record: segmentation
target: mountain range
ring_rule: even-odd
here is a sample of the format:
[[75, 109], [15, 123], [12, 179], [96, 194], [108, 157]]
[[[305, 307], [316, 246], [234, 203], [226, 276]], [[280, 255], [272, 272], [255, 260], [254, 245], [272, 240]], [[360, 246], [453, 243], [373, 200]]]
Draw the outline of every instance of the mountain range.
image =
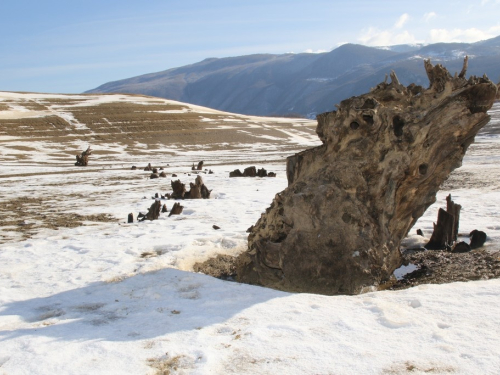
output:
[[431, 59], [432, 64], [441, 63], [452, 73], [461, 71], [464, 57], [469, 56], [468, 75], [487, 75], [494, 82], [500, 81], [500, 36], [475, 43], [440, 43], [425, 45], [401, 45], [386, 47], [371, 47], [354, 44], [345, 44], [329, 52], [314, 54], [309, 53], [291, 54], [260, 54], [223, 58], [207, 58], [199, 63], [106, 83], [86, 93], [134, 93], [160, 97], [208, 107], [229, 112], [252, 115], [300, 116], [314, 118], [316, 114], [332, 110], [341, 100], [364, 93], [384, 80], [386, 75], [394, 70], [402, 84], [407, 85], [411, 83], [427, 86], [428, 82], [423, 63], [423, 59]]

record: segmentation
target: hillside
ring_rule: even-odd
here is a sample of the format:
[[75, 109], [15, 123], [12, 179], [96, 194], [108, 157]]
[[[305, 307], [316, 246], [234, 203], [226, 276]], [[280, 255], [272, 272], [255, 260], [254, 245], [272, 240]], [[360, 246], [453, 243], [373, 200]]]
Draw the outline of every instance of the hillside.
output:
[[423, 66], [423, 58], [430, 58], [434, 63], [439, 62], [445, 65], [451, 72], [460, 71], [464, 55], [470, 57], [468, 75], [482, 75], [486, 73], [494, 82], [500, 81], [500, 36], [489, 40], [473, 43], [445, 43], [411, 46], [404, 45], [380, 48], [349, 44], [343, 45], [327, 53], [315, 54], [252, 55], [217, 59], [211, 58], [195, 64], [107, 83], [87, 93], [132, 93], [156, 96], [209, 107], [225, 111], [253, 115], [283, 115], [296, 114], [313, 118], [316, 114], [332, 110], [335, 104], [348, 97], [361, 94], [382, 81], [391, 70], [395, 70], [401, 82], [406, 85], [414, 83], [426, 86], [428, 82]]
[[[193, 264], [218, 254], [236, 255], [247, 247], [247, 228], [255, 223], [276, 194], [287, 186], [284, 159], [292, 153], [319, 144], [314, 121], [242, 116], [168, 100], [135, 95], [64, 95], [0, 92], [0, 327], [0, 374], [291, 374], [496, 374], [499, 367], [500, 327], [497, 323], [500, 300], [500, 279], [489, 279], [491, 264], [480, 264], [482, 280], [435, 285], [426, 283], [406, 290], [372, 292], [354, 296], [329, 296], [289, 293], [223, 280], [193, 272]], [[460, 238], [475, 228], [485, 230], [489, 237], [484, 247], [462, 256], [472, 256], [483, 251], [498, 260], [500, 245], [499, 143], [500, 104], [489, 110], [493, 118], [469, 148], [462, 167], [454, 172], [438, 194], [438, 200], [416, 224], [425, 237], [411, 233], [406, 239], [408, 247], [419, 246], [429, 238], [438, 211], [449, 192], [461, 206]], [[210, 199], [182, 200], [183, 213], [169, 217], [162, 212], [158, 220], [137, 222], [137, 212], [147, 212], [155, 194], [169, 192], [171, 179], [189, 183], [196, 178], [190, 167], [201, 159], [213, 173], [200, 172], [212, 194]], [[253, 165], [277, 172], [276, 178], [228, 178], [229, 171]], [[94, 150], [87, 167], [75, 167], [75, 156], [90, 144]], [[144, 168], [149, 162], [164, 169], [167, 178], [150, 179]], [[134, 214], [134, 223], [127, 223], [127, 214]], [[171, 209], [173, 200], [160, 200]], [[398, 277], [409, 271], [402, 266]]]

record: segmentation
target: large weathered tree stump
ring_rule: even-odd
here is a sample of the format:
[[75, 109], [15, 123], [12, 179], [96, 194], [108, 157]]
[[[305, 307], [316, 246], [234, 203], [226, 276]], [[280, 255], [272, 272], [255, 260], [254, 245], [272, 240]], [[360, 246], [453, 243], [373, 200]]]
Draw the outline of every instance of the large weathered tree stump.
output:
[[461, 206], [453, 202], [449, 194], [446, 199], [447, 201], [447, 207], [446, 211], [440, 208], [438, 212], [438, 218], [436, 223], [434, 223], [434, 230], [428, 243], [424, 247], [431, 250], [442, 250], [451, 247], [457, 239]]
[[88, 157], [91, 155], [92, 151], [89, 145], [88, 148], [79, 155], [76, 155], [76, 159], [75, 166], [87, 166], [88, 164]]
[[477, 133], [490, 119], [486, 112], [492, 105], [498, 89], [487, 77], [465, 79], [466, 62], [462, 72], [453, 78], [443, 66], [424, 61], [431, 87], [427, 89], [412, 84], [406, 87], [399, 82], [395, 73], [391, 72], [391, 83], [383, 82], [366, 94], [342, 101], [335, 111], [318, 115], [317, 133], [324, 144], [289, 157], [287, 161], [288, 187], [276, 196], [271, 205], [252, 228], [248, 241], [248, 250], [238, 257], [237, 280], [290, 291], [330, 294], [352, 294], [359, 293], [389, 279], [395, 269], [401, 265], [400, 243], [417, 220], [433, 202], [441, 184], [453, 170], [461, 165], [462, 158]]

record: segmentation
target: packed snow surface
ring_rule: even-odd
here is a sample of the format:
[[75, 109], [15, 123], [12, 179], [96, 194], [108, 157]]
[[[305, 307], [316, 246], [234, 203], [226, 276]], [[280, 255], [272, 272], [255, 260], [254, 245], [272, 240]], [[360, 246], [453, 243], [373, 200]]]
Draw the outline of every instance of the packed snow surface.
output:
[[[218, 254], [238, 254], [246, 249], [248, 227], [255, 223], [277, 193], [287, 186], [284, 155], [276, 154], [283, 161], [268, 161], [270, 153], [256, 148], [243, 148], [252, 164], [241, 164], [233, 152], [169, 149], [168, 159], [162, 160], [168, 178], [151, 180], [142, 169], [146, 164], [144, 156], [134, 158], [117, 145], [107, 145], [125, 165], [109, 162], [106, 155], [91, 155], [91, 164], [83, 174], [71, 165], [74, 157], [64, 166], [45, 158], [46, 145], [18, 139], [17, 146], [31, 146], [30, 158], [17, 161], [3, 153], [0, 194], [5, 199], [31, 197], [52, 205], [53, 215], [73, 212], [83, 215], [107, 214], [117, 218], [117, 222], [83, 222], [81, 226], [53, 229], [42, 226], [28, 238], [16, 237], [13, 225], [0, 227], [6, 241], [0, 244], [0, 374], [374, 374], [498, 374], [500, 370], [500, 279], [440, 285], [424, 285], [401, 291], [378, 291], [355, 296], [329, 296], [289, 293], [217, 279], [192, 272], [193, 264]], [[463, 205], [460, 232], [467, 233], [477, 228], [488, 233], [487, 251], [498, 252], [500, 240], [500, 196], [499, 137], [494, 135], [478, 136], [461, 166], [438, 194], [438, 200], [415, 225], [429, 238], [438, 208], [444, 206], [446, 194], [451, 193], [455, 202]], [[128, 213], [146, 212], [156, 192], [163, 194], [170, 191], [171, 174], [175, 172], [184, 183], [192, 182], [191, 163], [202, 159], [214, 174], [202, 174], [205, 184], [212, 190], [211, 200], [182, 200], [183, 214], [170, 217], [164, 214], [156, 221], [125, 223]], [[278, 173], [276, 178], [228, 178], [229, 171], [253, 165]], [[287, 141], [308, 148], [315, 143], [305, 133], [288, 130]], [[38, 225], [45, 212], [38, 212], [16, 225]], [[426, 240], [411, 233], [406, 242], [418, 246]], [[10, 118], [21, 118], [24, 112], [12, 104]], [[162, 149], [149, 157], [161, 160]], [[170, 210], [173, 201], [162, 200]], [[498, 117], [498, 104], [491, 113]], [[41, 94], [25, 94], [37, 99]], [[72, 173], [56, 173], [66, 168]], [[257, 125], [263, 119], [251, 118]], [[132, 163], [141, 168], [130, 170]]]

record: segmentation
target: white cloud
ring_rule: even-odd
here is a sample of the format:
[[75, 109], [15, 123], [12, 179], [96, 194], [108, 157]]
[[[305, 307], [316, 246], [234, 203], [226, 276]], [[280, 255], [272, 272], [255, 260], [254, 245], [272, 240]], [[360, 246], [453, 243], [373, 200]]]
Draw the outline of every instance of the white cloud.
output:
[[303, 52], [306, 53], [321, 53], [328, 52], [328, 50], [321, 49], [315, 50], [311, 49], [307, 49]]
[[382, 30], [370, 26], [368, 29], [363, 29], [358, 39], [363, 45], [378, 46], [387, 46], [401, 44], [411, 44], [419, 42], [412, 33], [407, 30], [401, 30], [410, 18], [409, 14], [403, 13], [398, 19], [393, 28]]
[[429, 12], [424, 14], [423, 19], [425, 22], [429, 22], [432, 19], [437, 17], [437, 14], [434, 12]]
[[430, 38], [429, 43], [446, 42], [466, 42], [470, 43], [491, 38], [497, 36], [500, 31], [500, 25], [491, 28], [487, 30], [480, 30], [476, 28], [462, 29], [455, 28], [451, 30], [443, 29], [432, 29], [429, 34]]
[[361, 36], [357, 39], [364, 45], [377, 46], [387, 46], [399, 44], [410, 44], [418, 42], [414, 36], [406, 30], [400, 32], [396, 32], [389, 30], [381, 30], [374, 28], [370, 28], [363, 31]]
[[404, 13], [404, 14], [400, 16], [398, 20], [395, 24], [394, 27], [398, 29], [402, 28], [407, 21], [408, 21], [409, 17], [410, 16], [406, 13]]

